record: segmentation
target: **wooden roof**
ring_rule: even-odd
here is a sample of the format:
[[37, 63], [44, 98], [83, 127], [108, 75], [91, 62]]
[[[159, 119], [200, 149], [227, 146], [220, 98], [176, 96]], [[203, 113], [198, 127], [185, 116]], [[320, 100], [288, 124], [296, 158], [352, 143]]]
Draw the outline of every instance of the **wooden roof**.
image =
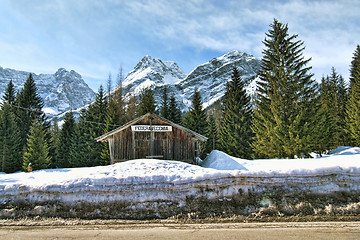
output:
[[147, 117], [151, 117], [158, 118], [162, 120], [168, 124], [176, 128], [181, 129], [194, 135], [195, 138], [201, 141], [206, 141], [208, 138], [202, 135], [191, 130], [180, 125], [174, 123], [157, 115], [150, 113], [148, 113], [131, 121], [101, 136], [96, 138], [95, 140], [98, 141], [106, 141], [108, 137], [109, 137], [121, 131], [122, 131], [132, 125], [133, 125]]

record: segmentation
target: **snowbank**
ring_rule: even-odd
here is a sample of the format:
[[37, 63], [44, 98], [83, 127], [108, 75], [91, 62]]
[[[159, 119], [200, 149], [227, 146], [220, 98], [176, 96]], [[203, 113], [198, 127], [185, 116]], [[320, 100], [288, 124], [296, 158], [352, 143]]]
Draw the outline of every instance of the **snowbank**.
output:
[[243, 170], [248, 171], [248, 169], [244, 167], [243, 163], [247, 162], [245, 160], [232, 157], [225, 153], [214, 149], [204, 161], [201, 165], [206, 168], [211, 168], [219, 170]]
[[266, 176], [282, 174], [283, 175], [313, 175], [333, 173], [360, 173], [360, 147], [340, 147], [332, 151], [330, 155], [317, 158], [301, 159], [284, 159], [248, 160], [232, 157], [223, 152], [215, 150], [204, 160], [202, 167], [211, 168], [219, 170], [241, 170], [241, 173], [255, 175], [253, 174]]
[[[19, 217], [36, 215], [70, 217], [100, 218], [150, 218], [167, 217], [187, 212], [222, 213], [229, 211], [229, 214], [246, 214], [259, 207], [265, 202], [270, 204], [277, 199], [291, 199], [294, 204], [308, 194], [316, 194], [315, 202], [334, 202], [334, 196], [342, 191], [345, 201], [360, 201], [360, 148], [341, 147], [323, 158], [283, 160], [278, 159], [266, 160], [248, 160], [235, 158], [219, 151], [213, 151], [204, 162], [202, 167], [174, 161], [142, 159], [119, 163], [113, 165], [87, 168], [57, 169], [40, 170], [29, 173], [0, 174], [0, 217]], [[264, 201], [264, 196], [275, 199]], [[344, 200], [338, 200], [340, 204]]]

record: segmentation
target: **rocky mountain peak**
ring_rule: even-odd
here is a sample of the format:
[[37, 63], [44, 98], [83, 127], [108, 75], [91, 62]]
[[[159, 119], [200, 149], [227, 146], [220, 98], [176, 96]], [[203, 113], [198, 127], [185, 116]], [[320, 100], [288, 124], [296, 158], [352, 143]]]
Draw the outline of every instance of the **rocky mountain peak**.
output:
[[150, 56], [145, 56], [126, 77], [124, 83], [125, 90], [129, 94], [139, 94], [141, 89], [151, 86], [154, 90], [154, 95], [155, 99], [159, 104], [161, 101], [161, 95], [164, 87], [167, 86], [169, 96], [173, 95], [178, 99], [183, 111], [187, 110], [191, 104], [191, 99], [195, 89], [199, 90], [203, 100], [204, 107], [208, 107], [221, 98], [224, 94], [226, 90], [226, 84], [231, 78], [233, 69], [236, 65], [238, 69], [242, 79], [249, 88], [249, 93], [253, 95], [254, 89], [254, 80], [260, 68], [260, 60], [248, 54], [241, 52], [235, 50], [213, 59], [196, 67], [190, 74], [186, 75], [174, 61], [163, 61], [159, 59], [155, 59]]
[[153, 58], [146, 54], [134, 68], [126, 77], [123, 83], [123, 85], [127, 92], [129, 92], [137, 94], [144, 88], [152, 86], [157, 86], [161, 85], [172, 84], [179, 81], [183, 79], [186, 75], [176, 63], [172, 61], [165, 61], [165, 62], [160, 59]]
[[[59, 68], [54, 74], [39, 74], [39, 75], [32, 73], [33, 78], [38, 89], [38, 93], [44, 100], [44, 110], [50, 117], [66, 111], [79, 108], [92, 102], [95, 98], [95, 93], [89, 87], [78, 73], [73, 70], [69, 71], [63, 68]], [[12, 79], [16, 89], [20, 90], [23, 86], [30, 73], [30, 72], [21, 71], [5, 68], [0, 68], [0, 96], [2, 96], [6, 89], [8, 82]]]

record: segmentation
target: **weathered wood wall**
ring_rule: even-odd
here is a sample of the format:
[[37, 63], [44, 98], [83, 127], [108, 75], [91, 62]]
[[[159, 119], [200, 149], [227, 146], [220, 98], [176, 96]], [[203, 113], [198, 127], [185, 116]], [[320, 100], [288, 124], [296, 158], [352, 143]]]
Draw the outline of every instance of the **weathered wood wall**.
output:
[[[197, 141], [192, 133], [179, 128], [173, 127], [171, 132], [134, 132], [131, 130], [131, 126], [129, 126], [123, 130], [116, 133], [109, 138], [110, 150], [110, 154], [113, 162], [120, 162], [132, 159], [146, 158], [150, 156], [162, 156], [162, 159], [183, 161], [190, 163], [194, 163], [195, 157], [197, 157], [195, 151], [195, 143]], [[170, 125], [160, 118], [154, 117], [156, 118], [145, 118], [133, 125]], [[151, 139], [153, 139], [153, 144], [152, 146]]]

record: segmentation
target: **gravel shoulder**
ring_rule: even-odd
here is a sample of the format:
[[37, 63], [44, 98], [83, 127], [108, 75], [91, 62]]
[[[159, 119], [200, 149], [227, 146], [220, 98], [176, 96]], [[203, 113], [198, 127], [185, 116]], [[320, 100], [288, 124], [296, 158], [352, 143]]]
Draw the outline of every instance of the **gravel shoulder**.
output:
[[62, 225], [59, 219], [50, 224], [41, 220], [34, 220], [33, 224], [16, 221], [6, 223], [4, 220], [0, 220], [0, 239], [89, 239], [138, 239], [142, 240], [163, 239], [205, 239], [209, 240], [214, 239], [318, 239], [360, 239], [360, 222], [279, 222], [217, 223], [188, 223], [182, 222], [174, 223], [163, 221], [131, 221], [113, 220], [99, 221], [93, 220], [86, 222], [86, 220], [63, 220]]

